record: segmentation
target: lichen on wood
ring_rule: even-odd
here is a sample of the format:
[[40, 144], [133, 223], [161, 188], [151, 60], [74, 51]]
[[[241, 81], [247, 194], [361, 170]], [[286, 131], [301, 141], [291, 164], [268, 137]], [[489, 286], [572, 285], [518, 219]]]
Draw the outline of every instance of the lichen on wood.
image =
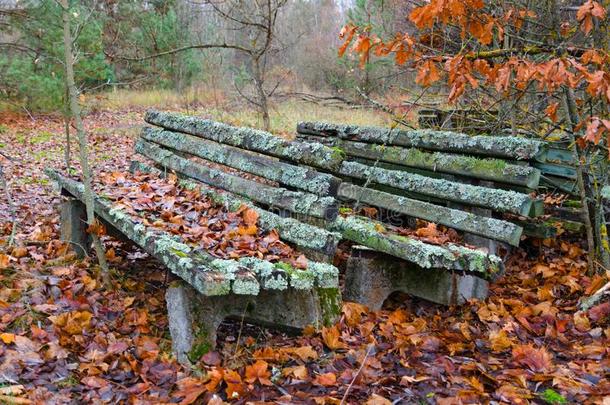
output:
[[346, 183], [342, 183], [339, 190], [339, 197], [347, 200], [356, 201], [373, 206], [384, 208], [388, 210], [440, 224], [466, 232], [505, 242], [518, 247], [522, 230], [519, 226], [510, 222], [478, 215], [460, 210], [450, 208], [377, 190]]
[[332, 218], [337, 215], [337, 203], [333, 197], [321, 197], [314, 194], [298, 191], [293, 191], [267, 185], [200, 164], [181, 157], [169, 150], [162, 148], [155, 144], [144, 140], [140, 138], [135, 147], [136, 151], [165, 167], [205, 183], [248, 198], [254, 201], [298, 213], [324, 218]]
[[157, 128], [145, 127], [142, 132], [142, 138], [160, 145], [182, 152], [188, 153], [210, 161], [228, 166], [245, 172], [254, 174], [279, 183], [307, 191], [320, 196], [334, 195], [341, 180], [329, 174], [322, 173], [310, 168], [282, 162], [274, 158], [258, 154], [246, 152], [237, 148], [183, 133], [169, 131]]
[[371, 143], [400, 146], [439, 151], [463, 153], [520, 160], [535, 160], [544, 161], [548, 144], [541, 141], [519, 137], [505, 136], [471, 136], [461, 133], [449, 131], [440, 131], [428, 129], [414, 130], [405, 130], [335, 124], [319, 122], [300, 122], [297, 126], [297, 131], [302, 134], [309, 134], [317, 136], [337, 137], [345, 139]]
[[[339, 234], [311, 225], [304, 223], [292, 218], [284, 218], [254, 205], [249, 201], [241, 199], [233, 195], [210, 187], [205, 184], [182, 178], [179, 182], [180, 186], [190, 189], [198, 188], [200, 192], [218, 203], [226, 205], [229, 210], [235, 211], [246, 205], [253, 209], [259, 214], [258, 223], [261, 228], [269, 231], [273, 229], [277, 230], [281, 239], [303, 248], [319, 251], [325, 254], [334, 255], [338, 243], [341, 237]], [[132, 161], [131, 170], [146, 173], [151, 173], [161, 176], [165, 176], [162, 171], [137, 161]]]
[[178, 114], [148, 110], [145, 116], [145, 121], [151, 124], [175, 131], [187, 133], [220, 143], [238, 147], [313, 166], [330, 170], [337, 169], [345, 156], [321, 144], [299, 142], [286, 140], [264, 131], [241, 127], [235, 127], [214, 121]]
[[395, 170], [390, 170], [350, 161], [342, 163], [339, 173], [345, 176], [366, 180], [370, 179], [372, 182], [411, 192], [465, 204], [489, 208], [499, 212], [508, 212], [529, 217], [531, 209], [534, 200], [529, 195], [500, 189], [494, 189], [427, 177], [418, 174]]
[[453, 244], [442, 246], [427, 244], [418, 240], [395, 234], [383, 232], [383, 225], [369, 219], [352, 216], [347, 218], [339, 217], [329, 225], [332, 229], [342, 232], [344, 238], [370, 248], [414, 263], [424, 268], [440, 268], [480, 273], [485, 277], [492, 277], [503, 270], [503, 264], [500, 258], [494, 255], [489, 255], [482, 251], [468, 248]]
[[[157, 229], [153, 229], [135, 221], [132, 217], [119, 207], [113, 207], [110, 201], [97, 197], [95, 201], [95, 211], [97, 215], [105, 220], [133, 241], [144, 250], [161, 261], [175, 274], [183, 279], [204, 295], [212, 296], [229, 294], [231, 290], [230, 280], [226, 278], [224, 274], [214, 271], [204, 262], [198, 259], [197, 250], [179, 242], [169, 234]], [[83, 199], [83, 185], [76, 181], [62, 176], [51, 170], [47, 170], [46, 174], [77, 199]]]
[[[95, 201], [95, 214], [101, 217], [153, 256], [159, 259], [174, 273], [182, 278], [204, 295], [225, 295], [231, 292], [240, 295], [258, 295], [261, 287], [265, 289], [285, 289], [289, 282], [291, 287], [298, 289], [311, 289], [315, 286], [322, 288], [338, 287], [338, 270], [332, 265], [310, 261], [306, 270], [294, 269], [290, 264], [281, 262], [274, 264], [254, 258], [244, 258], [237, 260], [216, 258], [205, 251], [182, 243], [178, 235], [172, 235], [157, 228], [147, 227], [140, 223], [119, 206], [113, 206], [111, 202], [98, 197]], [[47, 171], [48, 175], [78, 199], [82, 198], [83, 188], [82, 184], [60, 175], [53, 171]]]
[[540, 171], [528, 165], [522, 165], [512, 164], [504, 160], [495, 158], [483, 158], [449, 153], [424, 151], [416, 148], [406, 148], [394, 146], [388, 146], [358, 142], [338, 140], [337, 145], [341, 147], [347, 155], [386, 162], [395, 164], [438, 172], [454, 174], [481, 179], [533, 188], [537, 188], [540, 180]]

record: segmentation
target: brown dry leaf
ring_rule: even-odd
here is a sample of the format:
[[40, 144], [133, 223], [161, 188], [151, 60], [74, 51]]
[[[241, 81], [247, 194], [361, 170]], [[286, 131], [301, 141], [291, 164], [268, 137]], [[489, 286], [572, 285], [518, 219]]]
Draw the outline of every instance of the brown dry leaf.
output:
[[493, 330], [489, 332], [489, 338], [490, 346], [493, 352], [498, 353], [510, 348], [513, 344], [511, 340], [508, 336], [504, 330], [493, 331]]
[[307, 368], [303, 365], [291, 367], [284, 368], [281, 373], [285, 376], [293, 375], [296, 378], [300, 380], [306, 380], [308, 377], [308, 372]]
[[238, 234], [242, 236], [253, 236], [257, 234], [258, 230], [257, 226], [253, 224], [246, 227], [242, 226], [238, 227]]
[[345, 343], [340, 341], [340, 332], [337, 326], [335, 325], [331, 327], [323, 328], [322, 333], [323, 339], [326, 346], [331, 350], [342, 349], [346, 347]]
[[227, 399], [234, 399], [242, 397], [245, 391], [245, 387], [243, 383], [240, 374], [233, 370], [227, 370], [224, 374], [223, 379], [227, 385], [226, 389]]
[[361, 320], [363, 315], [368, 313], [368, 308], [364, 305], [353, 302], [344, 302], [343, 304], [342, 311], [345, 316], [345, 320], [347, 325], [352, 327], [358, 325]]
[[0, 339], [6, 344], [10, 344], [15, 342], [15, 334], [11, 333], [4, 333], [0, 334]]
[[530, 344], [525, 345], [520, 345], [513, 348], [512, 353], [513, 360], [519, 365], [526, 366], [531, 370], [535, 372], [549, 372], [553, 366], [551, 355], [544, 347], [536, 348]]
[[313, 382], [314, 384], [318, 385], [327, 386], [327, 387], [336, 385], [336, 375], [330, 372], [318, 375]]
[[301, 360], [305, 361], [314, 360], [318, 358], [318, 353], [310, 346], [300, 346], [302, 347], [285, 349], [286, 353], [293, 354], [300, 358]]
[[393, 403], [392, 402], [381, 396], [376, 394], [374, 394], [364, 403], [367, 405], [390, 405]]
[[575, 329], [576, 328], [579, 332], [586, 332], [590, 330], [591, 329], [591, 325], [589, 319], [586, 314], [581, 312], [578, 312], [573, 315]]
[[11, 255], [16, 258], [20, 258], [24, 257], [28, 255], [28, 251], [27, 248], [23, 247], [16, 247], [12, 249]]
[[259, 215], [254, 209], [250, 208], [246, 208], [242, 213], [242, 216], [244, 223], [248, 226], [256, 225], [257, 221], [258, 221]]
[[176, 382], [178, 389], [174, 394], [174, 396], [183, 398], [179, 405], [187, 405], [191, 404], [197, 400], [203, 393], [207, 391], [206, 386], [202, 380], [198, 378], [186, 377]]
[[1, 253], [0, 254], [0, 269], [4, 269], [8, 268], [10, 260], [10, 258], [8, 255]]
[[246, 367], [245, 372], [245, 380], [250, 383], [254, 383], [258, 380], [261, 384], [266, 385], [273, 385], [269, 379], [271, 375], [268, 369], [268, 363], [262, 360], [258, 360], [252, 365]]
[[91, 326], [92, 313], [85, 311], [72, 311], [49, 317], [49, 320], [57, 327], [61, 330], [70, 335], [82, 334], [83, 330], [88, 330]]

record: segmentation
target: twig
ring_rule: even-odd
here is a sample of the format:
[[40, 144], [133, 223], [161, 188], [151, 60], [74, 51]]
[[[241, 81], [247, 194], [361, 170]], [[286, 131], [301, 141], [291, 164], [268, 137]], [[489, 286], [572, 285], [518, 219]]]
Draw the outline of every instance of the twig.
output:
[[345, 392], [340, 403], [340, 405], [344, 404], [346, 400], [350, 390], [352, 387], [355, 381], [361, 372], [371, 351], [374, 346], [372, 343], [368, 345], [367, 351], [356, 374], [352, 379]]
[[582, 299], [579, 305], [579, 309], [585, 311], [592, 307], [602, 300], [604, 295], [610, 295], [610, 281], [598, 290], [592, 295], [586, 298]]

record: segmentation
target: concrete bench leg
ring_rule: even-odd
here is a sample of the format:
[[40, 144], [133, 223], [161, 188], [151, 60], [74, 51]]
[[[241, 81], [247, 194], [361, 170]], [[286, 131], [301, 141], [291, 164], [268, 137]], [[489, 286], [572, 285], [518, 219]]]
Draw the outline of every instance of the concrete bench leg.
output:
[[344, 299], [365, 305], [372, 310], [379, 310], [390, 294], [394, 292], [401, 292], [409, 294], [437, 303], [447, 305], [459, 305], [472, 298], [485, 299], [488, 293], [488, 282], [481, 278], [470, 275], [455, 273], [439, 269], [425, 269], [408, 262], [364, 248], [354, 247], [352, 253], [347, 262]]
[[341, 309], [341, 297], [338, 288], [307, 290], [288, 289], [283, 291], [273, 290], [263, 290], [256, 296], [237, 295], [233, 294], [226, 296], [203, 296], [183, 281], [176, 281], [171, 284], [166, 292], [166, 298], [173, 351], [179, 361], [184, 364], [195, 362], [204, 354], [215, 347], [218, 327], [223, 320], [231, 318], [290, 331], [298, 332], [310, 324], [317, 328], [334, 323], [338, 319]]
[[61, 203], [60, 212], [60, 229], [61, 239], [70, 243], [79, 258], [85, 257], [90, 246], [91, 241], [89, 236], [86, 231], [87, 227], [87, 219], [85, 205], [79, 200], [73, 198], [69, 198]]

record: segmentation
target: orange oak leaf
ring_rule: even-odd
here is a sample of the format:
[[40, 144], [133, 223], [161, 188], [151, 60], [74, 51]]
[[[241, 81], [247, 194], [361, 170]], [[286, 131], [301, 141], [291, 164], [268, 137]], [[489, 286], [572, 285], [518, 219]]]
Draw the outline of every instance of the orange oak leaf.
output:
[[261, 384], [266, 385], [273, 385], [269, 379], [271, 375], [268, 369], [268, 363], [263, 360], [258, 360], [252, 365], [246, 367], [245, 372], [245, 380], [250, 383], [254, 383], [258, 380]]
[[229, 370], [225, 372], [223, 378], [227, 385], [226, 390], [227, 397], [230, 399], [234, 399], [242, 397], [245, 391], [245, 387], [243, 383], [240, 374], [233, 370]]
[[342, 349], [346, 347], [345, 343], [340, 341], [340, 332], [337, 326], [335, 326], [323, 328], [322, 333], [323, 339], [326, 346], [331, 350]]

